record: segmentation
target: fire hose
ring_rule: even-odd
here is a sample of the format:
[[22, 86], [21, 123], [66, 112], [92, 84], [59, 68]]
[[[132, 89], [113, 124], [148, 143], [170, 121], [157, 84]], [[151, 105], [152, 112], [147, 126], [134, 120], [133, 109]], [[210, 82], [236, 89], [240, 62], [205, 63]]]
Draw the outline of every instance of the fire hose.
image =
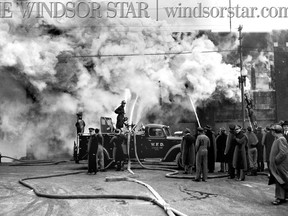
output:
[[153, 188], [149, 185], [140, 181], [131, 178], [125, 177], [116, 178], [114, 177], [107, 177], [106, 180], [107, 182], [112, 181], [128, 181], [137, 183], [143, 185], [148, 188], [155, 198], [149, 197], [149, 196], [127, 195], [110, 195], [112, 194], [106, 195], [59, 195], [42, 193], [40, 192], [35, 188], [31, 185], [24, 181], [30, 180], [56, 177], [71, 175], [73, 175], [83, 173], [83, 171], [79, 172], [72, 172], [52, 175], [40, 176], [30, 177], [24, 178], [19, 180], [19, 183], [28, 188], [33, 190], [33, 191], [37, 196], [52, 199], [124, 199], [139, 200], [148, 201], [164, 209], [168, 216], [175, 216], [175, 214], [180, 216], [184, 216], [186, 215], [170, 207]]
[[[140, 184], [148, 188], [155, 198], [147, 196], [129, 195], [110, 195], [112, 194], [104, 195], [66, 195], [48, 194], [40, 192], [30, 184], [26, 182], [27, 180], [40, 179], [56, 177], [79, 174], [85, 171], [81, 171], [79, 172], [73, 172], [58, 174], [41, 176], [37, 176], [24, 178], [19, 180], [19, 183], [28, 188], [32, 190], [38, 197], [42, 197], [52, 199], [125, 199], [138, 200], [147, 201], [155, 204], [160, 207], [165, 211], [168, 216], [173, 216], [177, 215], [182, 216], [186, 216], [186, 215], [175, 209], [165, 202], [163, 198], [149, 185], [145, 183], [131, 178], [125, 177], [107, 177], [106, 180], [107, 182], [112, 181], [128, 181]], [[39, 161], [39, 165], [54, 165], [60, 163], [58, 162], [53, 163], [49, 161]], [[30, 165], [29, 163], [19, 164], [15, 164], [15, 166], [20, 165], [27, 166], [32, 165], [36, 165], [38, 161], [33, 161]], [[0, 153], [0, 158], [6, 158], [15, 160], [20, 162], [24, 161], [7, 156], [2, 156]], [[109, 167], [113, 162], [112, 160], [106, 167]]]
[[0, 153], [0, 164], [1, 162], [1, 158], [5, 158], [20, 162], [21, 163], [13, 164], [9, 165], [12, 166], [35, 166], [52, 165], [56, 165], [60, 163], [64, 163], [68, 161], [65, 160], [61, 161], [56, 161], [56, 162], [48, 160], [20, 160], [12, 157], [6, 156], [2, 156]]
[[[171, 207], [164, 200], [150, 185], [134, 179], [126, 177], [116, 177], [106, 178], [106, 181], [128, 181], [137, 183], [143, 185], [148, 188], [155, 198], [148, 197], [144, 196], [130, 195], [58, 195], [41, 193], [36, 189], [25, 181], [34, 179], [38, 179], [56, 177], [69, 175], [73, 175], [83, 173], [83, 171], [79, 172], [73, 172], [53, 175], [30, 177], [18, 180], [20, 184], [33, 190], [33, 191], [37, 196], [42, 197], [53, 199], [131, 199], [147, 201], [151, 202], [164, 209], [167, 215], [171, 216], [175, 215], [184, 216], [186, 215], [177, 210]], [[177, 170], [164, 168], [150, 167], [145, 166], [140, 160], [138, 156], [137, 150], [136, 139], [136, 135], [134, 132], [134, 149], [136, 158], [138, 162], [142, 168], [150, 170], [154, 170], [169, 171], [164, 177], [173, 178], [189, 179], [193, 179], [196, 177], [188, 176], [174, 176], [179, 173]], [[22, 166], [21, 165], [25, 166], [30, 165], [54, 165], [58, 164], [62, 162], [68, 162], [66, 161], [62, 161], [56, 162], [48, 161], [42, 160], [44, 161], [33, 161], [30, 163], [14, 164]], [[6, 156], [2, 156], [0, 153], [0, 162], [1, 158], [7, 158], [16, 160], [20, 162], [24, 161]], [[114, 161], [111, 161], [105, 168], [105, 169], [111, 166]], [[223, 176], [213, 177], [214, 178], [220, 178], [225, 176], [221, 175]]]

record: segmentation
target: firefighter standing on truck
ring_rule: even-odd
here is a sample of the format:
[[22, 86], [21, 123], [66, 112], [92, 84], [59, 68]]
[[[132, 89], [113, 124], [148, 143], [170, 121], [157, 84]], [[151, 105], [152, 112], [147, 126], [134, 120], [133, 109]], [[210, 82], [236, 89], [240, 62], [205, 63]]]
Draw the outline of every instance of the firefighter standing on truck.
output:
[[76, 127], [77, 135], [79, 134], [83, 134], [84, 132], [85, 126], [85, 122], [82, 118], [82, 113], [77, 113], [77, 121], [75, 125]]
[[121, 103], [121, 104], [115, 111], [116, 114], [118, 114], [117, 118], [116, 127], [118, 129], [119, 129], [123, 128], [124, 122], [125, 108], [124, 110], [125, 106], [126, 103], [124, 99]]

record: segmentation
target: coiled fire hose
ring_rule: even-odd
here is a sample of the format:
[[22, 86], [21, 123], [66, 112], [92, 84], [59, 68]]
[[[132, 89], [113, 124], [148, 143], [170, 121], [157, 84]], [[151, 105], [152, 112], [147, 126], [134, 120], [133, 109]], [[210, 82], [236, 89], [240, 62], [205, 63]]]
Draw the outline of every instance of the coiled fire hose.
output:
[[72, 172], [52, 175], [40, 176], [30, 177], [24, 178], [19, 180], [19, 183], [28, 188], [33, 190], [33, 191], [37, 196], [52, 199], [130, 199], [148, 201], [153, 203], [165, 210], [166, 214], [169, 216], [175, 216], [175, 214], [180, 216], [184, 216], [186, 215], [170, 207], [162, 198], [152, 187], [147, 184], [137, 180], [131, 178], [125, 177], [108, 177], [107, 176], [106, 181], [128, 181], [137, 183], [143, 185], [148, 188], [155, 198], [148, 197], [148, 196], [126, 195], [64, 195], [48, 194], [39, 192], [38, 190], [31, 185], [24, 181], [30, 180], [56, 177], [71, 175], [79, 174], [85, 172], [83, 171], [79, 172]]
[[[127, 177], [106, 177], [106, 182], [113, 181], [128, 181], [140, 184], [148, 188], [155, 198], [147, 196], [127, 195], [114, 195], [110, 194], [104, 195], [66, 195], [48, 194], [39, 192], [37, 189], [30, 184], [25, 181], [29, 180], [40, 179], [73, 175], [82, 173], [86, 173], [86, 171], [80, 171], [76, 172], [72, 172], [59, 174], [40, 176], [29, 177], [18, 180], [20, 184], [32, 190], [38, 197], [42, 197], [52, 199], [126, 199], [137, 200], [148, 201], [162, 208], [168, 216], [176, 216], [174, 215], [182, 216], [186, 216], [186, 215], [175, 209], [165, 202], [163, 198], [149, 185], [143, 182]], [[60, 163], [60, 162], [43, 161], [39, 160], [40, 161], [31, 161], [31, 163], [27, 163], [25, 160], [25, 163], [15, 164], [15, 166], [21, 165], [19, 166], [42, 165], [54, 165]], [[6, 158], [18, 161], [23, 163], [23, 160], [19, 160], [8, 156], [2, 156], [0, 153], [0, 158]], [[113, 162], [112, 160], [105, 168], [109, 167]]]

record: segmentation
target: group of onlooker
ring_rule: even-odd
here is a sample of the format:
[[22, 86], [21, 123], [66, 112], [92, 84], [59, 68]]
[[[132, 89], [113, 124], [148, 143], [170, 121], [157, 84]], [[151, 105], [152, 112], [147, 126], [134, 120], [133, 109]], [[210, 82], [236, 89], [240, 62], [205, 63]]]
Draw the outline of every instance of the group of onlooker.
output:
[[203, 127], [197, 127], [197, 135], [192, 135], [189, 129], [185, 129], [181, 145], [182, 159], [185, 174], [192, 173], [193, 167], [196, 171], [196, 175], [194, 181], [207, 181], [207, 173], [213, 173], [215, 169], [215, 162], [220, 162], [220, 172], [226, 172], [228, 167], [228, 178], [240, 181], [244, 181], [246, 175], [252, 176], [256, 176], [258, 172], [264, 172], [264, 159], [267, 163], [267, 167], [270, 174], [269, 184], [276, 183], [275, 195], [276, 199], [272, 204], [277, 205], [285, 202], [288, 197], [288, 146], [287, 142], [288, 136], [288, 121], [282, 121], [279, 123], [267, 126], [264, 130], [260, 127], [253, 128], [249, 126], [245, 129], [238, 125], [234, 124], [230, 124], [228, 133], [227, 134], [225, 128], [221, 128], [216, 137], [210, 126]]

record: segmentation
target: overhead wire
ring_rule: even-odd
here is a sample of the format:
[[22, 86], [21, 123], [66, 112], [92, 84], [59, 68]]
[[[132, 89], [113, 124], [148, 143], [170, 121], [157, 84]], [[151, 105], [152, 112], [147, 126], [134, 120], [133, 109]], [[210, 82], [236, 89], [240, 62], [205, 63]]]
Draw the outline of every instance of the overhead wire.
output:
[[[86, 55], [78, 55], [70, 56], [68, 57], [77, 58], [96, 57], [100, 58], [103, 57], [124, 57], [143, 56], [154, 56], [173, 55], [185, 55], [197, 53], [216, 53], [229, 52], [233, 52], [233, 51], [237, 52], [236, 48], [235, 50], [216, 50], [198, 51], [200, 52], [194, 51], [175, 52], [151, 53], [137, 53], [119, 54], [104, 54]], [[244, 49], [248, 49], [252, 51], [262, 53], [260, 52], [267, 53], [275, 53], [280, 52], [278, 53], [288, 52], [288, 50], [286, 51], [280, 51], [264, 50], [260, 50], [257, 48], [241, 48]]]

